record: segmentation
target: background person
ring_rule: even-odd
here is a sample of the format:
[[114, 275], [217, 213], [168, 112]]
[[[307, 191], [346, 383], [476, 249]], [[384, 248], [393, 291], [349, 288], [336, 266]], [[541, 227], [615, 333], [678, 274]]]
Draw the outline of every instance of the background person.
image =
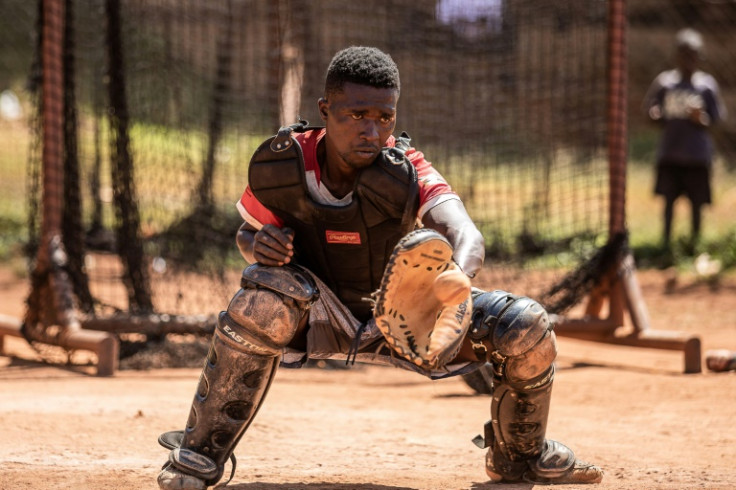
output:
[[644, 105], [650, 119], [661, 125], [662, 129], [657, 152], [655, 194], [663, 196], [665, 201], [664, 214], [663, 245], [669, 250], [672, 230], [674, 204], [679, 195], [685, 195], [691, 204], [691, 231], [689, 247], [692, 253], [700, 235], [702, 206], [711, 203], [711, 177], [713, 153], [713, 145], [709, 132], [710, 127], [726, 117], [726, 110], [721, 98], [717, 82], [711, 75], [698, 69], [703, 50], [702, 35], [693, 29], [683, 29], [676, 34], [676, 68], [662, 72], [653, 81], [645, 97]]

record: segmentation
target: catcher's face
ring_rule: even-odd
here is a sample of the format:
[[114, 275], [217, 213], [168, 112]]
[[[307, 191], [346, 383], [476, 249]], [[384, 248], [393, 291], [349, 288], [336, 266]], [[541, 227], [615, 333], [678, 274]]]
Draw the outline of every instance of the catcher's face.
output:
[[352, 83], [346, 83], [342, 92], [331, 93], [325, 98], [319, 100], [320, 115], [326, 126], [326, 158], [329, 165], [336, 165], [342, 168], [356, 170], [371, 165], [395, 128], [396, 110], [399, 94], [398, 89], [378, 88]]

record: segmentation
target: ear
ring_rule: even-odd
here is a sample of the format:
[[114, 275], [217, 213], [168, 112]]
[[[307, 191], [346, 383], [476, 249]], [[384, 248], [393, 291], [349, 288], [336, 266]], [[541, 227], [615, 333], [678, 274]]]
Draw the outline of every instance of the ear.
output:
[[323, 97], [318, 100], [318, 105], [320, 116], [323, 121], [326, 121], [328, 116], [328, 104], [327, 100]]

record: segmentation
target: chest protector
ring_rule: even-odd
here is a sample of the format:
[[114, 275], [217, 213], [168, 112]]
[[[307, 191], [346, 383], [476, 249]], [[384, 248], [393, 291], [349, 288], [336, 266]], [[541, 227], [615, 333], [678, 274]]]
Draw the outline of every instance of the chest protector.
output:
[[295, 232], [294, 245], [296, 262], [309, 269], [322, 279], [359, 320], [364, 321], [370, 317], [372, 306], [366, 299], [378, 288], [388, 259], [394, 247], [403, 236], [414, 228], [419, 204], [419, 194], [416, 170], [404, 153], [410, 146], [410, 140], [406, 132], [399, 137], [394, 148], [384, 148], [372, 165], [361, 170], [354, 184], [352, 202], [345, 206], [324, 205], [313, 200], [308, 192], [302, 149], [292, 135], [293, 131], [303, 131], [307, 129], [303, 123], [280, 129], [277, 135], [264, 142], [255, 152], [249, 166], [249, 185], [256, 198]]

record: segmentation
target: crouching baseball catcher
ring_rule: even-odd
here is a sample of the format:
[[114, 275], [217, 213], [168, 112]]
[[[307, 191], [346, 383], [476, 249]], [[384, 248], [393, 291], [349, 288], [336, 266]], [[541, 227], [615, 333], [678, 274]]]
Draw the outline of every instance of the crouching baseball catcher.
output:
[[241, 286], [218, 321], [184, 429], [161, 434], [159, 442], [171, 452], [157, 479], [162, 490], [203, 489], [221, 482], [226, 466], [234, 451], [261, 406], [278, 367], [299, 367], [309, 359], [336, 359], [393, 365], [436, 379], [466, 374], [492, 362], [494, 383], [490, 422], [475, 443], [488, 449], [485, 468], [492, 481], [551, 483], [591, 483], [601, 481], [601, 469], [578, 460], [566, 446], [545, 438], [554, 373], [555, 337], [546, 312], [537, 302], [502, 291], [484, 291], [471, 287], [470, 278], [482, 267], [485, 250], [482, 235], [472, 221], [458, 195], [404, 133], [394, 136], [400, 86], [398, 69], [390, 56], [375, 48], [356, 46], [338, 52], [330, 63], [318, 108], [324, 127], [310, 127], [305, 121], [283, 128], [257, 148], [249, 164], [247, 186], [236, 206], [244, 220], [235, 240], [249, 266], [243, 272]]

